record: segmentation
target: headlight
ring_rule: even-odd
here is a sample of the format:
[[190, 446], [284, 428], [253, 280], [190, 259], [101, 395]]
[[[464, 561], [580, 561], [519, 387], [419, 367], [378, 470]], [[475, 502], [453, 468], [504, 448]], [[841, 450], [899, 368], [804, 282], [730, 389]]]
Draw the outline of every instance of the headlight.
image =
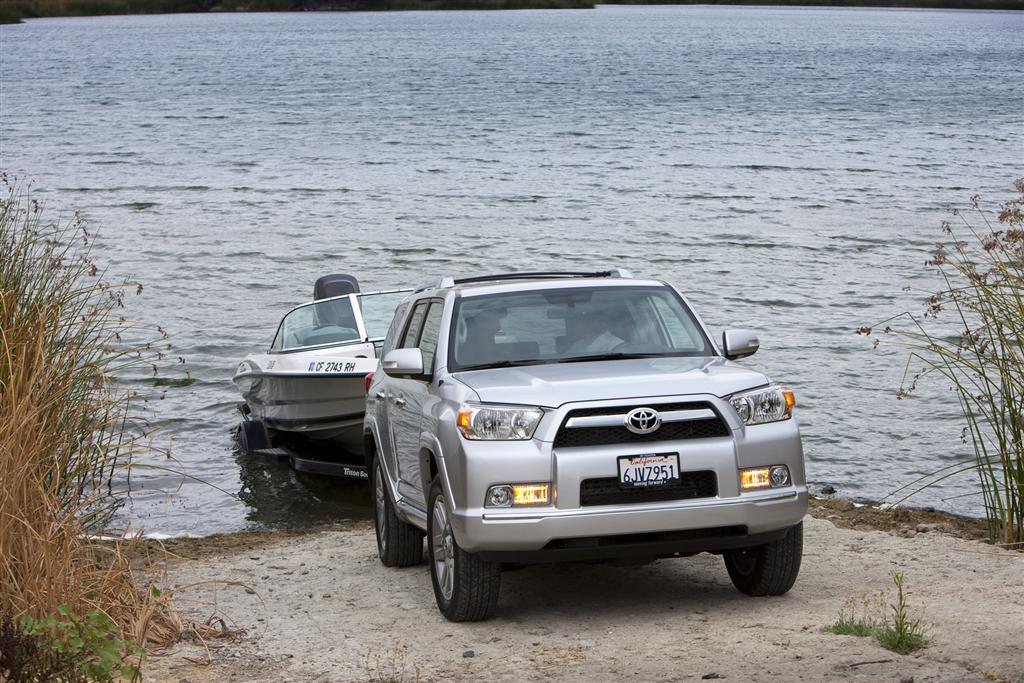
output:
[[793, 393], [776, 386], [766, 388], [735, 395], [729, 399], [740, 419], [746, 425], [755, 425], [785, 420], [791, 417], [792, 409], [795, 405], [795, 397]]
[[544, 413], [541, 409], [524, 407], [505, 407], [462, 404], [459, 409], [457, 424], [462, 434], [466, 439], [477, 440], [527, 440], [531, 438]]

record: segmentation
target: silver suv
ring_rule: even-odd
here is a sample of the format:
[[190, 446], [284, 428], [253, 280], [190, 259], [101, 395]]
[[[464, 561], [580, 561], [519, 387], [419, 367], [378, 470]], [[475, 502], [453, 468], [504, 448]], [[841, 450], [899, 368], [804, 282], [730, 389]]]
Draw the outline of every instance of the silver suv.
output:
[[707, 552], [722, 554], [733, 585], [748, 595], [780, 595], [790, 590], [799, 572], [807, 494], [800, 434], [793, 416], [794, 394], [732, 361], [756, 352], [759, 341], [750, 331], [726, 331], [719, 346], [677, 289], [661, 281], [635, 279], [621, 270], [598, 273], [524, 273], [451, 280], [419, 289], [399, 305], [382, 349], [380, 368], [370, 377], [364, 430], [374, 502], [379, 557], [387, 567], [421, 563], [424, 532], [436, 601], [445, 617], [453, 621], [483, 620], [496, 611], [502, 566], [561, 561], [651, 560]]

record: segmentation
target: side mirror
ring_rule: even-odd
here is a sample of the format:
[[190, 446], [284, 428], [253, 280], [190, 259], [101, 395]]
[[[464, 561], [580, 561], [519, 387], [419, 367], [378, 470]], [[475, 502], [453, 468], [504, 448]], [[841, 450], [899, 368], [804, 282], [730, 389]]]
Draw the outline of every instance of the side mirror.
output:
[[757, 336], [753, 331], [747, 330], [727, 330], [723, 332], [722, 341], [723, 351], [726, 358], [730, 360], [734, 360], [753, 355], [759, 348], [759, 340]]
[[398, 376], [419, 375], [423, 375], [423, 359], [421, 350], [418, 348], [404, 348], [392, 350], [385, 355], [382, 362], [382, 368], [385, 373], [390, 376]]

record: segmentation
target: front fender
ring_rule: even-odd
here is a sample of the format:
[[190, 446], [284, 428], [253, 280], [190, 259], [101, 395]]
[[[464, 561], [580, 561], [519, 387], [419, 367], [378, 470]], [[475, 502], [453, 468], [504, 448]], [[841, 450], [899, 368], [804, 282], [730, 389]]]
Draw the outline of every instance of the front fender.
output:
[[436, 476], [440, 479], [442, 489], [448, 501], [453, 501], [451, 483], [446, 460], [444, 456], [445, 450], [437, 436], [429, 431], [421, 431], [419, 445], [421, 455], [420, 462], [420, 472], [424, 495], [424, 501], [428, 500], [430, 487], [432, 483], [432, 479], [430, 471], [430, 456], [432, 455], [437, 472]]

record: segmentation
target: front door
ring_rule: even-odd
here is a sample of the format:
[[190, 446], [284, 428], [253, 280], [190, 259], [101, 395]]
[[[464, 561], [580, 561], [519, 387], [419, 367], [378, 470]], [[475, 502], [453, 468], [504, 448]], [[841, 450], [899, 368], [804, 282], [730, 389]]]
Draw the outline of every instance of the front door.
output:
[[[378, 369], [379, 376], [376, 376], [368, 397], [367, 410], [371, 412], [377, 423], [378, 455], [386, 464], [386, 471], [389, 475], [393, 484], [397, 484], [398, 468], [394, 451], [394, 440], [389, 419], [390, 389], [394, 380]], [[382, 347], [378, 355], [381, 357], [396, 346], [400, 342], [408, 304], [400, 303], [394, 310], [391, 324], [381, 344]]]
[[443, 308], [441, 300], [425, 300], [417, 303], [402, 340], [400, 348], [420, 348], [423, 358], [423, 375], [398, 378], [390, 378], [388, 412], [393, 434], [399, 477], [399, 491], [402, 496], [422, 509], [426, 506], [424, 486], [420, 469], [421, 434], [424, 423], [424, 416], [435, 399], [430, 391], [433, 381], [433, 371]]

